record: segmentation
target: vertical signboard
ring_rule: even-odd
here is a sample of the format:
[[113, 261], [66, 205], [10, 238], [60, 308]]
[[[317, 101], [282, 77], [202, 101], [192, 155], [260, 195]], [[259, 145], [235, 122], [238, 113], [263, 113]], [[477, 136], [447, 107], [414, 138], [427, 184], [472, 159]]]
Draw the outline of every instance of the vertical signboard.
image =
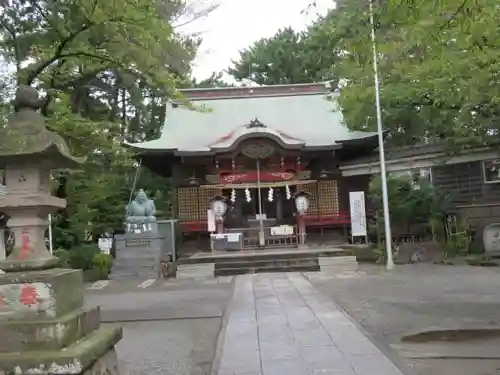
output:
[[351, 232], [352, 237], [360, 237], [358, 236], [367, 237], [367, 223], [366, 216], [365, 195], [363, 191], [349, 193], [350, 205]]

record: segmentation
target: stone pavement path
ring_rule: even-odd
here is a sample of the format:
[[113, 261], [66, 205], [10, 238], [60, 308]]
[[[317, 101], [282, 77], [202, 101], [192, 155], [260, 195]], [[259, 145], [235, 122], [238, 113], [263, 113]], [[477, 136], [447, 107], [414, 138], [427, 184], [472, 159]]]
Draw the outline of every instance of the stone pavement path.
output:
[[223, 341], [223, 346], [218, 365], [218, 375], [386, 375], [403, 375], [400, 371], [358, 328], [352, 321], [329, 300], [321, 294], [300, 274], [282, 274], [244, 275], [236, 277], [233, 297], [229, 309]]

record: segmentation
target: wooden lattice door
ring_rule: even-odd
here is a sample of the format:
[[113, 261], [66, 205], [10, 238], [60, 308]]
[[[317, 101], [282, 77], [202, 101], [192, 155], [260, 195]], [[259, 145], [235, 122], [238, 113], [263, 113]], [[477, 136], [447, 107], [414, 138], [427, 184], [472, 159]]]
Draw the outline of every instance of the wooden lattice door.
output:
[[339, 212], [339, 201], [338, 184], [336, 180], [320, 180], [317, 185], [318, 191], [318, 214], [323, 215], [337, 213]]

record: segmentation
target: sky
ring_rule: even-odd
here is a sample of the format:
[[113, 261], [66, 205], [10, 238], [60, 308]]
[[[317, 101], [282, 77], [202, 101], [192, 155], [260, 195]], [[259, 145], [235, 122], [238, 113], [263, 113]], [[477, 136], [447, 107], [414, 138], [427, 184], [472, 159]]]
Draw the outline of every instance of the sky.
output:
[[280, 29], [290, 26], [297, 30], [303, 29], [317, 18], [318, 14], [323, 14], [330, 8], [334, 7], [334, 0], [316, 0], [317, 6], [308, 12], [304, 12], [313, 0], [218, 0], [220, 6], [206, 17], [198, 20], [180, 30], [184, 32], [200, 32], [203, 41], [194, 65], [193, 76], [199, 80], [209, 77], [214, 72], [222, 71], [231, 65], [231, 61], [238, 58], [240, 50], [250, 46], [259, 39], [273, 36]]

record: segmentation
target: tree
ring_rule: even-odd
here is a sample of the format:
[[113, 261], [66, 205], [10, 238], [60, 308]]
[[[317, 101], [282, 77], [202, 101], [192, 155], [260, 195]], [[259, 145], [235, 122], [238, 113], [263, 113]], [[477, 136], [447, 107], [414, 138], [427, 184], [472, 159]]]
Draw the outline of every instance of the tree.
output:
[[228, 69], [228, 73], [238, 81], [245, 83], [251, 82], [263, 85], [301, 83], [307, 83], [313, 81], [323, 81], [331, 79], [331, 67], [335, 62], [334, 48], [320, 26], [324, 20], [323, 19], [311, 26], [307, 32], [297, 32], [290, 28], [279, 30], [273, 37], [261, 39], [248, 48], [240, 52], [240, 59], [233, 62], [233, 66]]
[[229, 87], [234, 87], [234, 85], [224, 80], [223, 76], [223, 72], [214, 72], [211, 76], [205, 79], [198, 81], [194, 77], [188, 86], [195, 88], [206, 88]]
[[[214, 7], [203, 7], [198, 13], [190, 0], [162, 0], [158, 2], [118, 0], [111, 2], [104, 0], [14, 0], [0, 6], [0, 48], [5, 59], [16, 68], [15, 83], [2, 86], [2, 100], [7, 99], [15, 85], [22, 83], [36, 86], [46, 92], [48, 100], [44, 112], [47, 116], [48, 126], [66, 139], [74, 153], [87, 155], [88, 161], [80, 171], [57, 173], [54, 188], [58, 196], [68, 199], [68, 207], [57, 216], [55, 233], [65, 233], [57, 238], [60, 246], [68, 247], [104, 229], [120, 228], [123, 217], [123, 206], [127, 203], [135, 172], [131, 155], [119, 145], [125, 137], [137, 141], [157, 135], [164, 121], [164, 105], [169, 97], [178, 96], [175, 88], [190, 75], [191, 63], [200, 40], [198, 36], [181, 36], [172, 24], [186, 22], [207, 13]], [[163, 181], [157, 181], [158, 188], [168, 191]], [[156, 191], [157, 186], [148, 186], [149, 190]]]
[[[464, 138], [469, 146], [495, 141], [499, 133], [499, 109], [500, 88], [498, 77], [500, 42], [495, 37], [500, 30], [500, 13], [495, 0], [463, 0], [459, 3], [450, 0], [438, 1], [426, 0], [420, 1], [378, 0], [373, 2], [377, 43], [382, 111], [384, 127], [389, 133], [388, 140], [394, 145], [433, 141], [448, 142], [453, 150], [462, 147]], [[364, 0], [336, 1], [337, 6], [302, 33], [286, 28], [270, 38], [261, 40], [242, 52], [229, 71], [239, 82], [249, 81], [259, 84], [298, 83], [325, 80], [331, 81], [340, 88], [340, 102], [348, 128], [355, 130], [376, 131], [375, 98], [369, 2]]]
[[[396, 144], [410, 144], [431, 139], [453, 141], [466, 138], [469, 144], [482, 144], [490, 142], [498, 132], [500, 89], [498, 83], [498, 60], [500, 45], [494, 35], [498, 34], [500, 17], [493, 0], [478, 2], [466, 0], [459, 5], [451, 1], [436, 2], [427, 0], [418, 3], [393, 0], [379, 5], [375, 14], [384, 127], [390, 132], [390, 141]], [[348, 2], [335, 13], [332, 19], [337, 26], [330, 29], [332, 38], [337, 39], [345, 52], [342, 56], [342, 63], [332, 68], [339, 76], [344, 77], [348, 83], [342, 90], [340, 100], [349, 127], [359, 130], [372, 130], [376, 129], [371, 44], [367, 5], [361, 6], [355, 2]]]

